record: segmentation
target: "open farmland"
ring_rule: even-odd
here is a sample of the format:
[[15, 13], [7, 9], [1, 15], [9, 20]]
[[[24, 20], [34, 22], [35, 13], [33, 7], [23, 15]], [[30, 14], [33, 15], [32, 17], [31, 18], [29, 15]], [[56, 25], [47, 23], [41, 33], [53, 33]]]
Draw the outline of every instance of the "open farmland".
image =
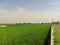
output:
[[55, 24], [53, 25], [54, 37], [54, 44], [56, 45], [60, 45], [60, 24]]
[[22, 24], [20, 25], [7, 25], [7, 27], [0, 27], [0, 45], [48, 45], [49, 34], [50, 30], [51, 24]]

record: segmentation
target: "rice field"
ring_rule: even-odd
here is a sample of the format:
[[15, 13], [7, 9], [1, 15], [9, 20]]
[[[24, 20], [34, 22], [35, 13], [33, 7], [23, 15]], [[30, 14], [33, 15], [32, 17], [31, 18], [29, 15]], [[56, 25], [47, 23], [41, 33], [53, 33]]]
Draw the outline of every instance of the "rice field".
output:
[[[22, 24], [18, 25], [4, 25], [2, 26], [1, 24], [0, 29], [0, 45], [43, 45], [47, 44], [48, 45], [48, 35], [50, 31], [51, 24]], [[5, 26], [5, 27], [4, 28], [4, 26]]]
[[60, 24], [55, 24], [53, 25], [54, 37], [54, 45], [60, 45]]

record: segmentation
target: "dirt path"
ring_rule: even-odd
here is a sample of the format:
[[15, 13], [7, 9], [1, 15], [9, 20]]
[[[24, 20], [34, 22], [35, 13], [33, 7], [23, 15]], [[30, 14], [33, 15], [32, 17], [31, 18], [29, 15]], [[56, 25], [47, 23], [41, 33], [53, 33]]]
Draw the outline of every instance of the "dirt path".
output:
[[54, 39], [53, 32], [53, 28], [51, 26], [51, 45], [54, 45]]

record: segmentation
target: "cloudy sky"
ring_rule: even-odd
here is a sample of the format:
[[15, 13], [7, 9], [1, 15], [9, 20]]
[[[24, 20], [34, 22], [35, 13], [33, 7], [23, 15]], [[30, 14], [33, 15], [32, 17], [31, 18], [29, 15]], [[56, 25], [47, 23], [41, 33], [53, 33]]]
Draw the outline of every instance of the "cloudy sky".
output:
[[25, 22], [28, 23], [28, 22], [32, 23], [31, 22], [35, 23], [36, 21], [36, 23], [43, 22], [52, 22], [52, 19], [53, 17], [54, 19], [53, 20], [56, 21], [60, 21], [60, 0], [0, 0], [0, 23], [18, 23], [23, 22], [21, 23]]

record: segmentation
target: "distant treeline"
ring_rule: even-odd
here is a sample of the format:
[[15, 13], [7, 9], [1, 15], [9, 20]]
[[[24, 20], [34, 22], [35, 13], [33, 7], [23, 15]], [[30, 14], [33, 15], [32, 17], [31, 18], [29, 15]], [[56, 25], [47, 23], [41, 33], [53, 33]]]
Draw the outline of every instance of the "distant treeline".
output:
[[16, 25], [27, 24], [53, 24], [51, 23], [10, 23], [12, 24], [8, 23], [6, 24], [0, 24], [1, 25]]

